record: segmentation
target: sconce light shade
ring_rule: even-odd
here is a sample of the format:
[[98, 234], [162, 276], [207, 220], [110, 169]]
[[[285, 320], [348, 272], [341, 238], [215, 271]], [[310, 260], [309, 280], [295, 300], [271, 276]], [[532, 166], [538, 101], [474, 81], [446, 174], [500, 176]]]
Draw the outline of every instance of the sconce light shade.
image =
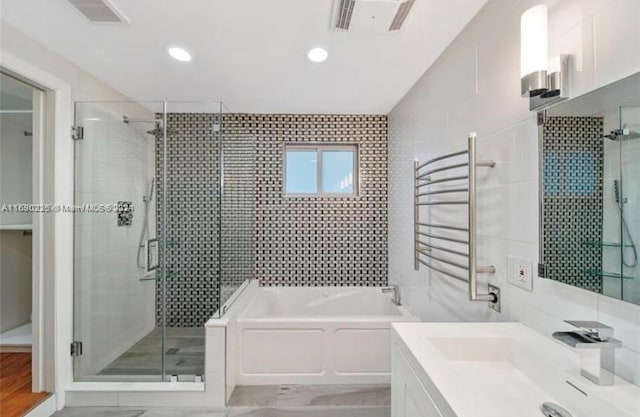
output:
[[535, 96], [541, 94], [547, 89], [546, 80], [548, 57], [548, 35], [547, 6], [543, 4], [532, 7], [524, 12], [521, 17], [521, 60], [520, 65], [521, 69], [522, 89], [522, 96]]

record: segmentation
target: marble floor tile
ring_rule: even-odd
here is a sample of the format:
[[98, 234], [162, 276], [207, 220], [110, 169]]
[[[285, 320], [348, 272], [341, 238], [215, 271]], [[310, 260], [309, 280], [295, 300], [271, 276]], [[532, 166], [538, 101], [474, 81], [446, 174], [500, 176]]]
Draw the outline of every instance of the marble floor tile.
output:
[[274, 406], [283, 407], [318, 406], [390, 406], [390, 389], [389, 385], [292, 385], [270, 386], [238, 386], [234, 391], [229, 402], [230, 406], [240, 406], [249, 407], [253, 406], [268, 407]]
[[150, 408], [140, 417], [227, 417], [229, 412], [202, 408], [183, 408], [164, 407], [160, 408]]
[[[167, 328], [164, 346], [164, 357], [166, 373], [178, 375], [204, 375], [205, 339], [204, 328]], [[163, 358], [162, 350], [163, 346], [162, 339], [162, 329], [156, 328], [132, 346], [124, 353], [97, 374], [103, 376], [126, 375], [160, 375]]]
[[232, 408], [229, 417], [390, 417], [390, 407], [312, 407], [282, 408]]
[[53, 417], [390, 417], [390, 407], [384, 407], [257, 407], [233, 407], [229, 412], [196, 407], [192, 408], [188, 407], [175, 408], [171, 407], [153, 407], [148, 409], [117, 407], [75, 407], [73, 408], [66, 408], [54, 414]]
[[109, 407], [73, 407], [71, 408], [65, 408], [53, 414], [53, 417], [139, 417], [143, 416], [146, 411], [138, 408], [134, 409], [129, 408]]
[[280, 387], [277, 398], [276, 405], [282, 407], [305, 406], [390, 406], [390, 385], [384, 385], [287, 385]]
[[237, 386], [234, 390], [228, 402], [230, 406], [242, 406], [249, 407], [258, 406], [262, 407], [275, 406], [277, 399], [280, 386], [276, 385], [269, 385], [267, 386]]

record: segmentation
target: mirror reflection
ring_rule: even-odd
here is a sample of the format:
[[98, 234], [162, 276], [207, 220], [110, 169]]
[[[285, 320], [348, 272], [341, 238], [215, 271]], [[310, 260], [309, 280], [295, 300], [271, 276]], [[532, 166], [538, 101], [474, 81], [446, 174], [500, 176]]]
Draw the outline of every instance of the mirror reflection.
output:
[[563, 103], [547, 111], [541, 129], [540, 177], [541, 181], [541, 256], [543, 267], [542, 274], [547, 278], [640, 305], [640, 269], [638, 265], [638, 244], [640, 240], [640, 135], [640, 73], [639, 73], [585, 95]]

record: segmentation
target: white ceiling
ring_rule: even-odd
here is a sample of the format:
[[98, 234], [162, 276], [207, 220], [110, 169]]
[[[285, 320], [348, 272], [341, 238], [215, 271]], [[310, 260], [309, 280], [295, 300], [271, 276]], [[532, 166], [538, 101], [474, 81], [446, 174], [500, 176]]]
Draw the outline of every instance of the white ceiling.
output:
[[[332, 0], [112, 0], [130, 20], [130, 24], [92, 24], [65, 0], [2, 0], [2, 20], [6, 21], [134, 99], [221, 100], [234, 112], [297, 113], [388, 113], [484, 4], [488, 0], [416, 0], [402, 30], [396, 33], [370, 34], [331, 31]], [[166, 46], [173, 43], [184, 45], [195, 58], [189, 63], [180, 63], [169, 58], [165, 51]], [[329, 59], [320, 65], [306, 60], [307, 49], [320, 45], [329, 51]]]

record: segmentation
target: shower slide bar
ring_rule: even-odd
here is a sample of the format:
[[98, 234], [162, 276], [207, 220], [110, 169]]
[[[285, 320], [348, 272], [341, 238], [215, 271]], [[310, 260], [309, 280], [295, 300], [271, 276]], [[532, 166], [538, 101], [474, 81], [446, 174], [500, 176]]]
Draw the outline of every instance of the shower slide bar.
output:
[[[495, 161], [478, 161], [476, 151], [477, 134], [471, 133], [468, 138], [468, 147], [464, 150], [446, 154], [423, 162], [414, 161], [414, 269], [419, 270], [420, 265], [460, 281], [468, 283], [469, 300], [497, 302], [497, 293], [479, 293], [477, 287], [477, 273], [495, 273], [495, 266], [477, 266], [477, 198], [476, 193], [477, 167], [495, 167]], [[468, 205], [467, 227], [421, 221], [421, 206], [440, 206], [442, 205]], [[468, 187], [461, 188], [425, 189], [428, 191], [421, 191], [426, 187], [453, 181], [461, 181], [467, 180]], [[468, 161], [463, 163], [450, 162], [442, 167], [431, 167], [434, 163], [468, 154]], [[441, 174], [447, 171], [464, 169], [468, 169], [467, 175], [460, 175], [438, 178], [433, 178], [433, 174]], [[467, 238], [434, 235], [432, 229], [437, 229], [466, 234]], [[467, 193], [467, 199], [431, 200], [446, 194]], [[458, 250], [454, 248], [441, 246], [430, 243], [434, 239], [456, 245], [464, 245], [468, 251]], [[463, 263], [445, 258], [445, 254], [450, 254], [468, 259]], [[444, 268], [441, 264], [462, 270], [467, 273], [456, 273]], [[421, 237], [430, 238], [425, 242]]]

